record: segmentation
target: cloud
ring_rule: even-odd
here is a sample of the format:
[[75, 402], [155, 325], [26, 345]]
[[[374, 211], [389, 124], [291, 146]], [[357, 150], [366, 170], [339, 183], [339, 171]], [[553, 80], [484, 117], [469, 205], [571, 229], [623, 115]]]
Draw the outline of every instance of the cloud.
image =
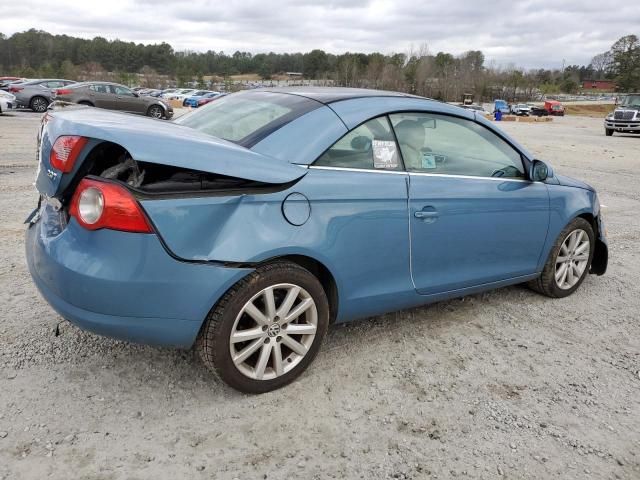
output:
[[35, 27], [53, 33], [91, 38], [95, 36], [145, 43], [167, 42], [177, 50], [214, 51], [287, 52], [308, 51], [317, 47], [333, 53], [380, 51], [384, 53], [403, 52], [426, 44], [431, 52], [445, 51], [458, 54], [471, 49], [483, 50], [487, 59], [501, 65], [512, 64], [528, 68], [561, 66], [564, 60], [567, 64], [587, 64], [592, 56], [608, 49], [615, 40], [626, 34], [640, 34], [640, 9], [634, 1], [568, 0], [553, 2], [546, 0], [471, 2], [467, 0], [432, 0], [425, 2], [410, 0], [262, 0], [232, 1], [192, 0], [184, 3], [173, 0], [109, 0], [105, 2], [56, 1], [54, 6], [47, 0], [24, 0], [3, 6], [3, 27], [5, 35]]

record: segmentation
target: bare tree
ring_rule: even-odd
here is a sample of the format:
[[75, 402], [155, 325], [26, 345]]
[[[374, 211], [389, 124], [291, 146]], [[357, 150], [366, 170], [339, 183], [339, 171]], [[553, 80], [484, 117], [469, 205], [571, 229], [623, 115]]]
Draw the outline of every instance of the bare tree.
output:
[[594, 72], [597, 79], [602, 79], [605, 75], [611, 68], [613, 60], [610, 50], [599, 54], [593, 57], [591, 61], [590, 65]]

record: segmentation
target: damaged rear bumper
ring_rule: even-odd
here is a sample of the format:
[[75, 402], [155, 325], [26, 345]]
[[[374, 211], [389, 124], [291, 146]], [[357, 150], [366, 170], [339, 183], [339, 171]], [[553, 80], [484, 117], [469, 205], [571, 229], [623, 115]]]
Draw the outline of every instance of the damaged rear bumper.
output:
[[121, 232], [109, 230], [86, 231], [73, 220], [63, 228], [55, 227], [58, 222], [48, 205], [39, 220], [28, 228], [26, 234], [26, 254], [28, 266], [35, 283], [42, 295], [59, 314], [79, 327], [103, 335], [132, 342], [189, 348], [194, 342], [201, 326], [211, 308], [232, 285], [253, 270], [227, 267], [212, 264], [183, 262], [175, 259], [168, 254], [156, 235]]

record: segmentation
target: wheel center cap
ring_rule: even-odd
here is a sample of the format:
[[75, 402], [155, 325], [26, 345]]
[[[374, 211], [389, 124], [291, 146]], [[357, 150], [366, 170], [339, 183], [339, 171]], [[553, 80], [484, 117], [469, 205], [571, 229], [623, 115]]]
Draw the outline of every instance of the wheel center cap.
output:
[[277, 336], [280, 332], [281, 328], [279, 324], [275, 323], [272, 323], [268, 328], [267, 332], [269, 337], [273, 337]]

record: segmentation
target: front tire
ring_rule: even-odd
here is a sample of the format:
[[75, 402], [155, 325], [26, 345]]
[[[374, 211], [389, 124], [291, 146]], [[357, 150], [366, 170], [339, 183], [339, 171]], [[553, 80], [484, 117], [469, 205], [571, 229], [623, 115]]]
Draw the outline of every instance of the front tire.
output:
[[153, 105], [148, 108], [147, 112], [147, 116], [154, 118], [158, 118], [160, 119], [164, 117], [164, 110], [158, 105]]
[[240, 281], [225, 294], [209, 315], [198, 338], [197, 349], [204, 363], [210, 370], [231, 387], [246, 393], [263, 393], [277, 389], [295, 380], [308, 366], [317, 354], [329, 324], [329, 307], [327, 297], [318, 279], [306, 269], [290, 262], [277, 262], [260, 267]]
[[605, 132], [606, 136], [612, 136], [614, 132], [614, 130], [612, 129], [605, 129]]
[[43, 113], [47, 110], [49, 103], [44, 97], [40, 96], [34, 96], [31, 100], [29, 105], [31, 109], [35, 112], [39, 113]]
[[569, 223], [559, 235], [550, 253], [541, 275], [535, 280], [529, 282], [529, 286], [534, 290], [544, 295], [554, 298], [562, 298], [570, 295], [577, 290], [588, 274], [593, 257], [595, 245], [595, 236], [591, 224], [582, 218], [578, 217]]

